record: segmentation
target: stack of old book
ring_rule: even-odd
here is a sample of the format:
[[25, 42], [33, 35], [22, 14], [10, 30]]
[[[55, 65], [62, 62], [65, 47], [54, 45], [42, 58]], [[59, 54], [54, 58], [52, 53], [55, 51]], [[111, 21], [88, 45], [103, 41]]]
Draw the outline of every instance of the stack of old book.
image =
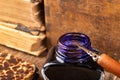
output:
[[44, 11], [43, 4], [42, 0], [5, 0], [1, 0], [0, 3], [0, 44], [5, 45], [5, 46], [19, 50], [33, 55], [38, 56], [44, 51], [45, 51], [46, 47], [45, 48], [43, 41], [44, 43], [45, 36], [46, 38], [44, 31], [45, 33], [44, 20]]

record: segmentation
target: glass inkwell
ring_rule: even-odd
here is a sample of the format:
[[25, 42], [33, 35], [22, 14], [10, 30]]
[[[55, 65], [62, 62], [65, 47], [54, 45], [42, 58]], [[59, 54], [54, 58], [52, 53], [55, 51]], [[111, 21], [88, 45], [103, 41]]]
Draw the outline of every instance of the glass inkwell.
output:
[[97, 51], [91, 47], [91, 43], [89, 37], [86, 35], [82, 33], [78, 33], [72, 32], [71, 33], [67, 33], [61, 36], [58, 40], [57, 46], [53, 47], [49, 52], [48, 55], [48, 59], [46, 63], [42, 69], [42, 75], [44, 79], [45, 80], [104, 80], [103, 78], [104, 76], [102, 68], [95, 62], [92, 59], [86, 52], [79, 48], [75, 45], [74, 46], [73, 42], [77, 42], [86, 48], [90, 50], [92, 50]]
[[88, 37], [89, 36], [84, 35], [86, 34], [78, 33], [69, 33], [65, 34], [59, 38], [59, 40], [57, 45], [56, 54], [56, 59], [61, 62], [70, 63], [82, 63], [87, 62], [87, 60], [91, 57], [87, 54], [85, 54], [87, 53], [82, 50], [77, 48], [79, 47], [75, 46], [77, 45], [71, 44], [76, 41], [85, 47], [90, 50], [92, 50], [91, 45], [91, 43]]

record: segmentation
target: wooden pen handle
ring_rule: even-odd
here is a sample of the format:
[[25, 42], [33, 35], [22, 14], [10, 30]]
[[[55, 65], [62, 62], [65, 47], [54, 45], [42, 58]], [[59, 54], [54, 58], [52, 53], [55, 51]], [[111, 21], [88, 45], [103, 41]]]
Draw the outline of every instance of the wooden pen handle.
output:
[[120, 77], [120, 63], [113, 59], [109, 56], [106, 54], [101, 54], [100, 58], [98, 59], [97, 63], [102, 66], [105, 70], [114, 74], [119, 77]]

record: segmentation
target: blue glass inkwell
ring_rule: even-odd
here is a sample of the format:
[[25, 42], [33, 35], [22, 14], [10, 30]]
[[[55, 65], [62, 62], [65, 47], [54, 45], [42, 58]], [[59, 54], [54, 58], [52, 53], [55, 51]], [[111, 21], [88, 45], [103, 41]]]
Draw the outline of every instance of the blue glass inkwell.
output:
[[91, 46], [91, 44], [90, 40], [88, 36], [82, 33], [68, 33], [63, 35], [59, 38], [57, 46], [56, 53], [57, 54], [56, 59], [61, 62], [74, 63], [82, 63], [87, 61], [90, 57], [86, 52], [81, 49], [80, 49], [75, 45], [72, 43], [75, 42], [75, 41], [79, 43], [83, 46], [90, 50], [93, 50]]
[[88, 36], [82, 33], [70, 32], [72, 33], [67, 33], [61, 36], [58, 40], [57, 45], [53, 47], [49, 50], [48, 55], [46, 62], [41, 71], [42, 75], [44, 79], [45, 80], [104, 80], [103, 77], [104, 77], [102, 68], [94, 61], [93, 60], [86, 52], [79, 48], [77, 47], [79, 46], [74, 45], [73, 42], [77, 42], [86, 48], [90, 50], [95, 50], [91, 47], [91, 43], [90, 40]]

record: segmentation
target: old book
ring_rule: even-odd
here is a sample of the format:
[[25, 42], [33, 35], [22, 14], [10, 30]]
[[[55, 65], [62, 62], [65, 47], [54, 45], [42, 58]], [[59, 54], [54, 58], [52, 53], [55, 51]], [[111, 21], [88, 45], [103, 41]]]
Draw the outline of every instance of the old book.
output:
[[42, 0], [10, 0], [4, 1], [6, 0], [1, 0], [0, 3], [0, 20], [13, 22], [16, 23], [20, 23], [25, 25], [29, 27], [38, 27], [40, 28], [43, 23], [42, 22], [43, 18], [44, 19], [42, 15], [41, 17], [41, 15], [43, 11], [43, 9], [41, 9], [43, 5]]
[[7, 46], [11, 48], [13, 48], [21, 51], [26, 52], [33, 55], [38, 56], [44, 51], [46, 50], [45, 44], [43, 43], [46, 36], [45, 35], [44, 30], [45, 32], [44, 21], [43, 1], [41, 0], [10, 0], [4, 1], [6, 0], [1, 0], [0, 3], [0, 37], [0, 44]]
[[36, 69], [35, 65], [32, 64], [28, 62], [24, 61], [21, 59], [17, 58], [10, 54], [6, 53], [0, 53], [0, 80], [32, 80], [33, 78], [34, 72], [35, 74], [35, 69]]

